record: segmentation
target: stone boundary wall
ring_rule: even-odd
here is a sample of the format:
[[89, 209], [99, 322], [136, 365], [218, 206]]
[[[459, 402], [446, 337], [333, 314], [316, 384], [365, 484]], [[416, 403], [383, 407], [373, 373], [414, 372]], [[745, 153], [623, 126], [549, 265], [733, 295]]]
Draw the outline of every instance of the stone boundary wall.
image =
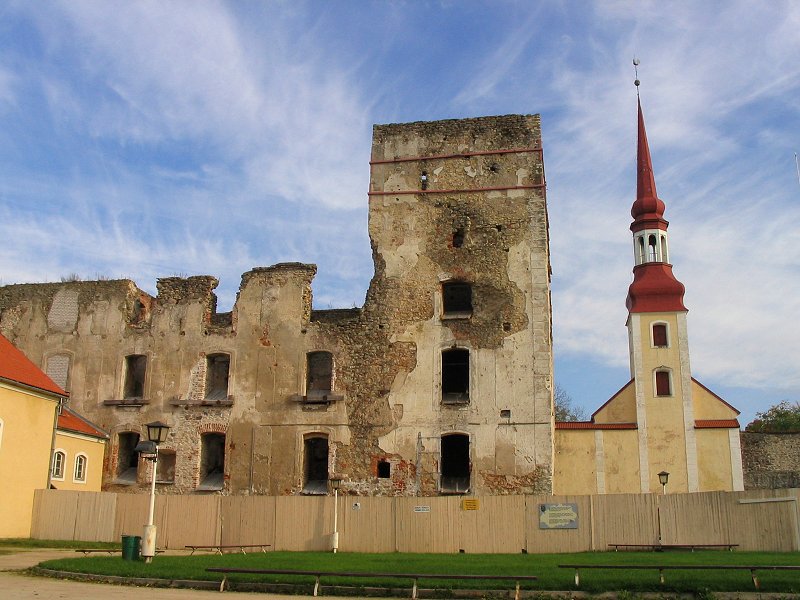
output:
[[741, 431], [741, 443], [745, 489], [772, 489], [800, 487], [800, 432], [776, 433], [759, 433]]

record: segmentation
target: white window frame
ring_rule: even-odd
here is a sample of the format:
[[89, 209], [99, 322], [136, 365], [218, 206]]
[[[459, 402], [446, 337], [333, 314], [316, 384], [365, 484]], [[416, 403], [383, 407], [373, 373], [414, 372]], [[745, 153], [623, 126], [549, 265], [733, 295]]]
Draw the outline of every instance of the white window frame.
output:
[[[650, 323], [650, 338], [651, 348], [671, 348], [671, 329], [669, 323], [665, 321], [654, 321]], [[654, 338], [654, 328], [658, 325], [664, 325], [666, 329], [666, 340], [667, 342], [666, 346], [656, 346]]]
[[[56, 448], [53, 453], [53, 458], [51, 474], [51, 480], [62, 481], [66, 478], [65, 477], [66, 457], [67, 457], [66, 451], [60, 448]], [[57, 465], [57, 459], [58, 455], [61, 455], [60, 465]], [[60, 475], [56, 470], [56, 466], [60, 466]]]
[[[88, 456], [84, 453], [78, 453], [75, 458], [74, 464], [73, 475], [73, 482], [76, 483], [85, 484], [87, 480], [88, 462]], [[79, 477], [79, 466], [82, 462], [82, 475], [83, 476]]]
[[[673, 376], [672, 369], [663, 366], [653, 370], [653, 374], [652, 378], [653, 382], [653, 396], [656, 398], [665, 398], [674, 397], [675, 393]], [[669, 394], [663, 395], [658, 394], [657, 379], [657, 373], [660, 372], [667, 373], [669, 385]]]

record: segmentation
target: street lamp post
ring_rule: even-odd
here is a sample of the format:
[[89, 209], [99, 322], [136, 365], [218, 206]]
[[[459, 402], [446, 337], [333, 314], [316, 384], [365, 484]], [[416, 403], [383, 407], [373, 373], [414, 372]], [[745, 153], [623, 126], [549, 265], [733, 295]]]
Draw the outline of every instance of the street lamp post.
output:
[[154, 523], [155, 487], [157, 475], [158, 453], [158, 445], [166, 442], [170, 427], [160, 421], [146, 424], [148, 441], [139, 444], [137, 448], [145, 460], [152, 461], [152, 475], [147, 524], [144, 527], [141, 554], [144, 558], [146, 563], [151, 563], [155, 555], [156, 543], [156, 527]]
[[342, 477], [340, 476], [332, 475], [329, 479], [330, 488], [334, 490], [334, 530], [331, 539], [332, 552], [337, 554], [338, 548], [339, 535], [338, 530], [338, 491], [341, 485]]
[[662, 486], [662, 494], [666, 495], [666, 488], [668, 480], [670, 473], [665, 471], [658, 472], [658, 477], [659, 481]]

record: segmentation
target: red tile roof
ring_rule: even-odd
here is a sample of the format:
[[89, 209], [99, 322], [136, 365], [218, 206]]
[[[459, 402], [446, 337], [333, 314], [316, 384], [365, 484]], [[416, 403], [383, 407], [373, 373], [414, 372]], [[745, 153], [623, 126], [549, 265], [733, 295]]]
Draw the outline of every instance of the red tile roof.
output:
[[0, 333], [0, 379], [2, 379], [34, 388], [59, 396], [65, 397], [69, 395], [56, 384], [6, 338]]
[[737, 419], [711, 419], [709, 420], [695, 420], [695, 428], [699, 429], [712, 428], [734, 428], [738, 429], [740, 425]]
[[596, 423], [588, 421], [590, 422], [555, 422], [555, 429], [578, 430], [633, 430], [637, 429], [637, 423]]
[[101, 439], [108, 439], [108, 434], [92, 424], [77, 413], [64, 406], [58, 418], [58, 430], [78, 433]]

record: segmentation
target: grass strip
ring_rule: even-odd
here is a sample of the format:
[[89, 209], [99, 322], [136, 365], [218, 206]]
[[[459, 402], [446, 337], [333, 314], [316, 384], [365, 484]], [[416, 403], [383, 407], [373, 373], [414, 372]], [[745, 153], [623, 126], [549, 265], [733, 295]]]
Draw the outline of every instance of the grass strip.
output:
[[[800, 565], [800, 553], [778, 553], [697, 551], [693, 552], [604, 552], [560, 554], [379, 554], [303, 552], [278, 552], [243, 554], [179, 556], [157, 556], [149, 566], [139, 561], [124, 561], [119, 557], [90, 556], [46, 561], [41, 567], [71, 572], [132, 577], [150, 577], [168, 579], [221, 580], [221, 574], [205, 572], [208, 567], [369, 572], [512, 575], [516, 574], [537, 575], [538, 581], [521, 583], [524, 590], [574, 590], [574, 570], [558, 568], [557, 564], [661, 565]], [[581, 590], [591, 592], [614, 590], [698, 593], [718, 591], [754, 591], [749, 571], [671, 570], [665, 572], [666, 585], [659, 585], [658, 570], [587, 570], [581, 573]], [[758, 572], [762, 592], [799, 593], [800, 588], [799, 572], [765, 571]], [[510, 589], [515, 584], [488, 580], [423, 580], [418, 583], [421, 587], [439, 589]], [[322, 579], [323, 586], [374, 587], [412, 587], [409, 579], [328, 577]], [[306, 576], [233, 574], [227, 578], [232, 581], [254, 581], [313, 585], [313, 577]]]

